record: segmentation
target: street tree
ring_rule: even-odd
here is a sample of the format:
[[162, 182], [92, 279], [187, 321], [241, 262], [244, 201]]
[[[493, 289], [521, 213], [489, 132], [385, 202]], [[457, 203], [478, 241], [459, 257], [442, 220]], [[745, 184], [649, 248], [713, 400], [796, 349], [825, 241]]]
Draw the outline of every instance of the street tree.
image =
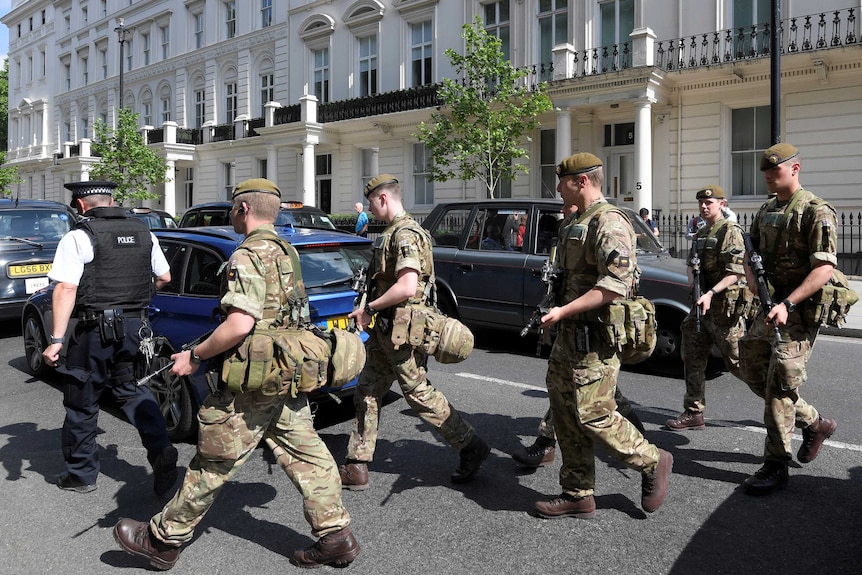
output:
[[527, 86], [525, 80], [528, 71], [515, 69], [503, 53], [501, 39], [487, 33], [480, 19], [476, 18], [473, 24], [464, 24], [462, 37], [465, 41], [465, 54], [450, 49], [445, 52], [460, 79], [444, 79], [437, 94], [442, 104], [438, 112], [432, 113], [430, 121], [421, 123], [414, 135], [426, 146], [430, 157], [429, 176], [432, 181], [445, 181], [457, 178], [465, 181], [478, 180], [486, 186], [489, 199], [494, 197], [501, 180], [514, 180], [520, 172], [529, 173], [528, 164], [519, 160], [529, 158], [526, 147], [531, 131], [539, 124], [538, 116], [552, 107], [542, 83], [535, 87]]
[[105, 122], [98, 118], [95, 124], [95, 137], [92, 147], [94, 155], [100, 157], [99, 162], [90, 167], [90, 180], [106, 180], [116, 182], [118, 186], [114, 192], [114, 202], [122, 206], [127, 200], [138, 201], [158, 198], [158, 194], [151, 192], [149, 187], [164, 183], [166, 178], [167, 161], [146, 145], [138, 128], [138, 114], [122, 107], [119, 111], [117, 127], [113, 129]]
[[17, 167], [13, 166], [8, 166], [2, 165], [5, 163], [6, 153], [5, 151], [0, 151], [0, 197], [4, 197], [11, 196], [14, 192], [13, 185], [24, 182], [18, 173]]

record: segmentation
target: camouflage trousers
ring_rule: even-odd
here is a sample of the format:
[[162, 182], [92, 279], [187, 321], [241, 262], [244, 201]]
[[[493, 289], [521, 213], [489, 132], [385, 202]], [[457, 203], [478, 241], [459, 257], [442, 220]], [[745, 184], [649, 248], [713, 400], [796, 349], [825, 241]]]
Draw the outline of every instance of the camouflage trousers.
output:
[[[538, 435], [556, 442], [556, 430], [555, 432], [553, 417], [551, 408], [549, 407], [539, 424], [538, 429]], [[614, 394], [614, 398], [616, 405], [616, 410], [627, 419], [631, 420], [637, 414], [634, 414], [630, 401], [625, 397], [617, 387]]]
[[685, 368], [686, 393], [683, 406], [685, 410], [693, 412], [703, 412], [705, 408], [705, 370], [714, 344], [719, 348], [726, 367], [731, 374], [745, 382], [753, 392], [764, 399], [764, 392], [761, 386], [748, 384], [741, 374], [739, 355], [739, 342], [745, 334], [745, 322], [741, 316], [728, 317], [724, 315], [713, 316], [710, 309], [701, 319], [699, 332], [698, 333], [696, 314], [690, 313], [682, 322], [682, 344], [681, 353]]
[[757, 316], [748, 332], [740, 342], [740, 361], [742, 376], [752, 389], [761, 389], [765, 399], [764, 422], [767, 432], [765, 459], [788, 460], [792, 458], [791, 439], [794, 427], [804, 428], [818, 421], [819, 415], [816, 409], [801, 398], [798, 389], [807, 380], [806, 365], [814, 345], [819, 326], [803, 323], [801, 310], [789, 314], [787, 324], [780, 327], [781, 343], [774, 342], [774, 331], [771, 324], [766, 325], [762, 311]]
[[358, 382], [354, 395], [356, 417], [347, 450], [347, 460], [371, 462], [376, 447], [382, 398], [389, 390], [393, 380], [397, 380], [407, 403], [420, 418], [434, 427], [448, 444], [459, 451], [468, 444], [476, 433], [471, 425], [462, 419], [443, 394], [429, 383], [426, 376], [427, 357], [406, 344], [395, 350], [389, 335], [373, 328], [366, 344], [367, 360]]
[[564, 491], [576, 497], [591, 495], [595, 487], [595, 465], [594, 442], [598, 442], [612, 455], [629, 467], [645, 474], [654, 470], [660, 457], [656, 446], [647, 441], [634, 425], [616, 411], [615, 395], [617, 378], [620, 368], [619, 353], [600, 338], [596, 329], [590, 343], [590, 353], [575, 352], [574, 325], [565, 321], [561, 325], [550, 356], [546, 379], [555, 429], [563, 461], [560, 473], [560, 483]]
[[198, 415], [200, 424], [197, 453], [189, 465], [182, 486], [171, 501], [150, 520], [151, 531], [163, 542], [182, 543], [191, 540], [195, 528], [210, 508], [220, 491], [238, 469], [246, 462], [262, 438], [272, 451], [278, 463], [302, 495], [304, 515], [316, 538], [349, 526], [350, 517], [341, 500], [341, 485], [336, 463], [314, 428], [311, 412], [305, 393], [294, 399], [284, 395], [273, 396], [255, 392], [234, 395], [228, 392], [208, 396]]

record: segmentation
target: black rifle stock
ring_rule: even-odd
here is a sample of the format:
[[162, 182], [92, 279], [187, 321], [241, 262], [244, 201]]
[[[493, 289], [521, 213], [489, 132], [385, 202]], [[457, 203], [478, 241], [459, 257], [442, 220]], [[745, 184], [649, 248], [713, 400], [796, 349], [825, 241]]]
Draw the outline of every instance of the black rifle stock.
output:
[[[363, 309], [367, 302], [367, 267], [361, 267], [355, 271], [353, 277], [351, 285], [351, 289], [357, 293], [353, 303], [354, 307], [354, 311], [358, 309]], [[355, 318], [350, 318], [348, 325], [348, 331], [357, 332], [356, 322]]]
[[543, 265], [541, 271], [541, 280], [546, 286], [546, 292], [542, 299], [538, 304], [526, 326], [520, 332], [520, 337], [525, 337], [530, 330], [538, 329], [540, 337], [537, 346], [537, 352], [540, 352], [542, 343], [542, 331], [539, 327], [543, 316], [556, 304], [558, 283], [561, 274], [559, 269], [555, 266], [557, 245], [556, 244], [551, 247], [548, 259]]
[[[135, 385], [139, 387], [145, 385], [154, 378], [160, 375], [175, 365], [175, 361], [171, 360], [160, 368], [144, 376], [136, 381]], [[216, 330], [213, 329], [190, 341], [182, 345], [180, 351], [187, 351], [193, 347], [201, 343], [211, 335]]]
[[[768, 288], [766, 277], [766, 271], [763, 264], [762, 258], [759, 253], [754, 250], [754, 246], [749, 233], [744, 233], [743, 238], [745, 250], [748, 254], [750, 268], [755, 276], [757, 292], [764, 315], [768, 314], [774, 306], [773, 300]], [[773, 321], [772, 323], [777, 341], [781, 342], [780, 332], [778, 327]]]
[[692, 244], [689, 261], [692, 273], [693, 282], [692, 291], [692, 296], [696, 317], [696, 330], [698, 333], [701, 331], [702, 309], [700, 305], [698, 305], [698, 301], [702, 295], [702, 288], [700, 282], [700, 270], [701, 262], [697, 250], [697, 242], [695, 239]]

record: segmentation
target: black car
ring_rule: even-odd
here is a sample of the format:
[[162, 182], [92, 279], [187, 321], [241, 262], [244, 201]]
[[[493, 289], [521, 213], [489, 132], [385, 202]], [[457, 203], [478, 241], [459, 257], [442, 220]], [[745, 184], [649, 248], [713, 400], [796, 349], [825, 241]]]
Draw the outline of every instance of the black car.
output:
[[73, 227], [78, 218], [69, 206], [52, 201], [38, 200], [18, 200], [5, 198], [0, 200], [0, 261], [4, 274], [0, 279], [0, 319], [18, 318], [29, 296], [49, 284], [48, 276], [60, 238]]
[[[305, 205], [300, 202], [286, 201], [281, 203], [281, 208], [275, 226], [291, 225], [295, 227], [335, 230], [336, 227], [325, 212], [319, 208]], [[181, 228], [194, 227], [231, 225], [231, 216], [232, 202], [223, 201], [200, 204], [190, 207], [183, 215], [179, 224]]]
[[[554, 199], [505, 199], [449, 202], [438, 204], [421, 224], [430, 232], [434, 242], [433, 252], [440, 307], [446, 313], [472, 326], [520, 331], [528, 322], [547, 289], [540, 279], [543, 264], [547, 261], [562, 213], [562, 202]], [[660, 359], [679, 359], [681, 339], [680, 325], [691, 306], [685, 262], [671, 257], [634, 211], [622, 208], [631, 221], [638, 236], [637, 259], [643, 273], [640, 283], [640, 294], [652, 300], [656, 307], [659, 338], [654, 356]]]
[[176, 221], [168, 212], [145, 207], [130, 208], [126, 213], [128, 217], [133, 217], [144, 221], [150, 229], [178, 228]]

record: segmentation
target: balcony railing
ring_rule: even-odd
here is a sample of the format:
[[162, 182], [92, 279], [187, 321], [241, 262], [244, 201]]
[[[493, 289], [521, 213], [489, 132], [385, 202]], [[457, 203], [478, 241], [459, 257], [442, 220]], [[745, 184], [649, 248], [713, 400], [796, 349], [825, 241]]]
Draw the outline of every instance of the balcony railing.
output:
[[301, 119], [301, 104], [293, 104], [293, 105], [277, 108], [274, 112], [274, 124], [278, 125], [299, 122]]
[[265, 118], [254, 118], [248, 121], [248, 137], [260, 136], [256, 129], [265, 126]]
[[[669, 70], [715, 65], [719, 63], [770, 57], [770, 23], [757, 25], [723, 30], [657, 42], [655, 62], [658, 67]], [[782, 54], [786, 54], [852, 45], [858, 43], [855, 7], [832, 12], [791, 18], [781, 21], [779, 46]]]
[[234, 140], [234, 126], [231, 122], [231, 124], [223, 124], [217, 125], [212, 128], [213, 131], [212, 142], [217, 142], [230, 140]]
[[180, 144], [184, 144], [199, 145], [203, 143], [203, 136], [201, 128], [177, 128], [176, 135], [176, 142]]

